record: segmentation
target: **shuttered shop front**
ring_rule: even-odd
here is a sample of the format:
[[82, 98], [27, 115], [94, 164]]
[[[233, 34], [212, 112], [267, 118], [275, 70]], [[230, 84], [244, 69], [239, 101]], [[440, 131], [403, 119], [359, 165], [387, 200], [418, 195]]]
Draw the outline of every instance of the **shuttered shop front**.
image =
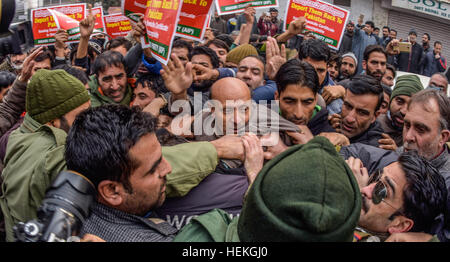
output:
[[450, 57], [450, 20], [448, 24], [429, 19], [393, 10], [390, 10], [388, 19], [389, 23], [389, 27], [398, 31], [397, 39], [403, 38], [403, 40], [406, 40], [409, 32], [413, 27], [417, 33], [417, 42], [422, 45], [422, 37], [424, 33], [430, 34], [431, 38], [430, 43], [432, 47], [435, 41], [440, 41], [443, 45], [442, 55], [448, 60]]

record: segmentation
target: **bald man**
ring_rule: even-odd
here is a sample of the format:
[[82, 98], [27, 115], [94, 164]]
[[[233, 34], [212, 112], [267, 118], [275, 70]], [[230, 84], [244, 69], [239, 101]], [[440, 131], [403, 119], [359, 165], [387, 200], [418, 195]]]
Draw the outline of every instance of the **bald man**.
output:
[[238, 134], [239, 131], [244, 129], [249, 121], [252, 103], [250, 90], [246, 83], [239, 79], [230, 77], [229, 77], [218, 80], [211, 86], [211, 97], [213, 105], [213, 111], [215, 114], [217, 124], [222, 123], [221, 127], [220, 131], [226, 130], [225, 134]]

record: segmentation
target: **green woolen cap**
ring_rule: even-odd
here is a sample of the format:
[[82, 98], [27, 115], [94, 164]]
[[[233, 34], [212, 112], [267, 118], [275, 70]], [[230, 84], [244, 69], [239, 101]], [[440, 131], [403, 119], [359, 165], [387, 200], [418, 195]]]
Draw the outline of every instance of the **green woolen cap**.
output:
[[407, 75], [403, 75], [398, 77], [390, 98], [390, 101], [397, 96], [401, 95], [405, 95], [410, 97], [414, 94], [424, 89], [419, 77], [416, 75], [409, 74]]
[[258, 56], [258, 52], [256, 48], [250, 44], [245, 44], [237, 47], [233, 49], [227, 54], [226, 59], [227, 62], [232, 62], [236, 64], [239, 64], [241, 60], [242, 60], [246, 57], [251, 55], [256, 56]]
[[80, 106], [90, 100], [89, 94], [82, 82], [62, 69], [56, 70], [39, 69], [32, 77], [27, 87], [26, 96], [26, 110], [31, 117], [39, 123], [44, 124], [60, 117]]
[[357, 225], [361, 210], [361, 194], [356, 180], [352, 172], [341, 156], [340, 157], [332, 144], [326, 138], [317, 136], [305, 145], [298, 145], [290, 148], [267, 163], [258, 175], [248, 194], [239, 218], [238, 229], [239, 239], [244, 242], [262, 242], [269, 241], [282, 242], [286, 241], [325, 242], [352, 241], [354, 229]]

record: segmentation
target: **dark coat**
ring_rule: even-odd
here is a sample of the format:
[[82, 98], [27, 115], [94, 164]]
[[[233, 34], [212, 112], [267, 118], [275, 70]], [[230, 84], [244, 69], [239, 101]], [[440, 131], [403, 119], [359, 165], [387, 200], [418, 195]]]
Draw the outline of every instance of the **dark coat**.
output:
[[370, 145], [377, 147], [379, 146], [378, 140], [383, 138], [382, 137], [383, 130], [380, 124], [376, 121], [375, 122], [371, 124], [367, 130], [359, 135], [349, 139], [351, 144], [356, 143], [360, 143]]
[[397, 56], [397, 63], [398, 63], [397, 67], [399, 71], [409, 72], [419, 74], [421, 73], [421, 63], [423, 54], [423, 50], [422, 46], [417, 43], [416, 43], [412, 46], [411, 53], [402, 52], [398, 55]]
[[322, 108], [319, 112], [317, 112], [315, 116], [308, 122], [307, 126], [310, 130], [313, 135], [315, 136], [323, 132], [337, 132], [333, 129], [329, 123], [328, 118], [328, 112], [326, 108]]

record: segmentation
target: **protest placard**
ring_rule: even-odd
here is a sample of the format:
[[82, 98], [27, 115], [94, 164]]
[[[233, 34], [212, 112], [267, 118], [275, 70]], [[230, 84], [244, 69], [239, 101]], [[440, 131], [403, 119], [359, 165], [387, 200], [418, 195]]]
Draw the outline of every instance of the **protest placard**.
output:
[[305, 16], [307, 21], [306, 30], [311, 31], [316, 38], [322, 40], [332, 48], [338, 50], [345, 30], [345, 29], [350, 12], [346, 10], [328, 3], [318, 0], [289, 0], [287, 3], [284, 28], [286, 31], [290, 23], [300, 17]]
[[144, 15], [146, 11], [147, 7], [147, 4], [148, 0], [122, 0], [121, 7], [122, 5], [122, 11], [124, 15], [130, 19], [135, 22], [138, 22], [140, 17]]
[[212, 5], [213, 0], [184, 0], [180, 14], [179, 21], [177, 27], [176, 35], [198, 41], [202, 41], [205, 32], [205, 28], [209, 26], [208, 16], [210, 12]]
[[224, 15], [236, 13], [244, 11], [246, 7], [250, 4], [252, 7], [256, 9], [261, 8], [278, 7], [278, 0], [217, 0], [215, 1], [216, 5], [216, 9], [219, 15]]
[[106, 30], [106, 33], [112, 38], [123, 37], [127, 36], [130, 31], [132, 30], [131, 21], [127, 17], [120, 13], [117, 14], [107, 15], [104, 16], [104, 22]]
[[96, 7], [91, 9], [93, 14], [95, 17], [95, 22], [94, 31], [92, 35], [94, 35], [97, 33], [101, 32], [105, 32], [105, 27], [103, 17], [103, 7], [99, 6], [101, 7]]
[[[68, 43], [77, 41], [77, 34], [79, 40], [79, 32], [78, 23], [76, 26], [74, 21], [80, 22], [86, 15], [86, 4], [82, 4], [76, 4], [35, 9], [31, 10], [32, 30], [33, 30], [34, 44], [38, 46], [52, 44], [55, 42], [54, 36], [59, 27], [68, 30], [70, 41]], [[49, 10], [53, 10], [57, 11], [56, 15], [58, 18], [58, 22]]]
[[146, 29], [147, 35], [141, 38], [141, 43], [144, 49], [145, 48], [149, 47], [154, 58], [162, 63], [167, 64], [171, 51], [172, 42], [176, 31], [183, 0], [173, 0], [169, 1], [157, 0], [149, 0], [147, 9], [144, 18], [144, 22]]

